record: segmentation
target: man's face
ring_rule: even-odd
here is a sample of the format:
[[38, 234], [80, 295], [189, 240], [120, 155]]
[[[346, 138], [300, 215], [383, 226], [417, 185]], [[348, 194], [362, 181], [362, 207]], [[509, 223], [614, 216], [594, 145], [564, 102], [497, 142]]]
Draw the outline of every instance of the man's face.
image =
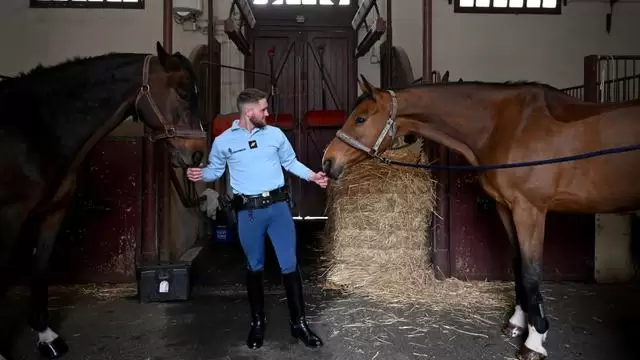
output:
[[248, 118], [251, 122], [256, 128], [261, 128], [266, 126], [266, 119], [269, 114], [268, 111], [268, 105], [266, 99], [261, 99], [258, 103], [254, 104], [247, 104], [245, 108], [247, 112]]

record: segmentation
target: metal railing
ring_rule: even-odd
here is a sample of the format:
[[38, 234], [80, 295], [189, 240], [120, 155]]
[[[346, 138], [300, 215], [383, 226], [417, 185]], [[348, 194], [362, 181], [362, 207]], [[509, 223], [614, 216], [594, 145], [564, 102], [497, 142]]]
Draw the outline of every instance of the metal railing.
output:
[[589, 55], [584, 58], [584, 84], [563, 89], [567, 94], [586, 101], [597, 102], [621, 102], [631, 100], [640, 99], [640, 56], [635, 56]]

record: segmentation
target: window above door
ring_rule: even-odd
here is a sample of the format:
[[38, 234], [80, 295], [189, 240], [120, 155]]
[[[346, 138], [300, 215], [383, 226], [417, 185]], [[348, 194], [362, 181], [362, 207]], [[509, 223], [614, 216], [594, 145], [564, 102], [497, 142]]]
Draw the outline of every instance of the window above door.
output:
[[281, 5], [312, 5], [335, 6], [333, 5], [342, 6], [346, 6], [351, 5], [351, 0], [252, 0], [252, 5], [272, 5], [276, 6]]

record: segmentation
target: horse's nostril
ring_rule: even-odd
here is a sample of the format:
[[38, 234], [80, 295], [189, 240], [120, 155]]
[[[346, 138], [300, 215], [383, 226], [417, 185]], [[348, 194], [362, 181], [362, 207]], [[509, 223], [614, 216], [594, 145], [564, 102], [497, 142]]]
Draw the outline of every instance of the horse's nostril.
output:
[[203, 152], [199, 151], [195, 151], [192, 155], [192, 163], [195, 165], [199, 165], [203, 158]]
[[332, 162], [331, 161], [330, 159], [326, 159], [328, 160], [324, 160], [322, 166], [323, 164], [323, 170], [326, 174], [327, 173], [330, 171]]

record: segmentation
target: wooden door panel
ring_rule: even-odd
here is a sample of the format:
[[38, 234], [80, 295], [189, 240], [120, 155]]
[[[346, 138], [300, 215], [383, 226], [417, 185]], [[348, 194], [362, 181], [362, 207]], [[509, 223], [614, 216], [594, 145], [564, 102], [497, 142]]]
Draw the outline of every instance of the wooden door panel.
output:
[[[296, 115], [296, 95], [297, 91], [296, 82], [296, 76], [297, 70], [295, 58], [298, 56], [299, 47], [295, 45], [287, 58], [287, 51], [290, 45], [296, 41], [297, 35], [289, 32], [275, 31], [264, 31], [255, 35], [253, 40], [254, 54], [252, 58], [253, 65], [253, 69], [258, 72], [270, 74], [270, 67], [268, 54], [271, 49], [274, 53], [274, 71], [276, 74], [282, 66], [282, 70], [277, 82], [277, 89], [279, 93], [279, 104], [278, 108], [279, 114], [286, 113]], [[253, 78], [252, 86], [268, 92], [271, 92], [271, 81], [269, 77], [259, 74], [253, 74], [247, 73], [246, 76]], [[275, 114], [276, 109], [271, 108], [270, 111]]]
[[[354, 53], [353, 42], [349, 34], [341, 31], [328, 32], [308, 32], [308, 42], [304, 48], [306, 60], [306, 76], [308, 84], [306, 91], [306, 104], [307, 110], [349, 110], [353, 93], [355, 77], [351, 62], [345, 60], [345, 55]], [[319, 65], [323, 66], [327, 79], [328, 84], [323, 83], [321, 71]], [[329, 87], [334, 92], [335, 98], [334, 103]]]
[[[305, 60], [306, 72], [303, 98], [305, 111], [324, 110], [341, 110], [348, 114], [355, 95], [355, 79], [353, 66], [351, 61], [346, 61], [354, 52], [353, 40], [350, 33], [342, 31], [335, 31], [313, 32], [306, 32], [307, 40], [303, 45]], [[310, 128], [307, 124], [303, 124], [302, 131], [304, 140], [300, 150], [303, 152], [302, 160], [314, 171], [319, 171], [322, 167], [321, 161], [324, 150], [335, 134], [337, 128]], [[315, 184], [306, 182], [301, 185], [306, 203], [302, 211], [302, 216], [324, 216], [326, 200], [326, 191]], [[325, 76], [323, 82], [323, 71]]]

